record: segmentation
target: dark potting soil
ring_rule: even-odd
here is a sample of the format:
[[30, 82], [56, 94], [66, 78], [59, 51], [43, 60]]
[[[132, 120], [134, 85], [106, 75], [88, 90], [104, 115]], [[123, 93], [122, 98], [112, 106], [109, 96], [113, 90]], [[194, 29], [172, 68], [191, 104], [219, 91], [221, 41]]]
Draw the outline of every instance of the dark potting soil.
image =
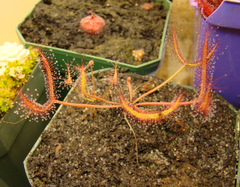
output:
[[[85, 54], [96, 55], [96, 56], [136, 65], [153, 60], [158, 58], [164, 24], [166, 19], [167, 11], [160, 2], [151, 1], [152, 7], [149, 11], [142, 9], [141, 6], [147, 1], [139, 0], [132, 0], [128, 1], [124, 0], [97, 0], [44, 0], [37, 4], [32, 13], [20, 26], [20, 30], [26, 41], [36, 42], [42, 44], [69, 50]], [[81, 31], [80, 27], [80, 20], [85, 17], [90, 15], [88, 10], [91, 10], [105, 20], [106, 24], [105, 30], [102, 35], [90, 35]], [[132, 54], [132, 50], [140, 50], [143, 49], [145, 53], [141, 61], [136, 60]]]
[[[231, 112], [227, 102], [217, 95], [214, 95], [214, 110], [209, 120], [203, 119], [202, 115], [196, 112], [189, 106], [182, 106], [173, 114], [158, 124], [139, 122], [128, 116], [126, 121], [123, 112], [118, 109], [96, 109], [78, 108], [62, 106], [60, 111], [53, 119], [50, 126], [42, 135], [42, 142], [29, 158], [27, 164], [29, 175], [35, 186], [159, 186], [233, 186], [236, 174], [237, 152], [237, 146], [234, 137], [235, 114]], [[121, 88], [117, 87], [110, 92], [107, 99], [117, 101], [119, 92], [124, 94], [125, 98], [129, 98], [126, 80], [127, 75], [132, 77], [133, 97], [136, 98], [161, 82], [159, 79], [130, 74], [120, 74], [120, 82]], [[171, 101], [182, 92], [185, 100], [189, 100], [197, 96], [194, 91], [171, 84], [168, 84], [144, 100], [151, 101]], [[96, 81], [97, 87], [96, 91], [97, 95], [103, 95], [108, 88], [107, 83], [109, 73], [100, 73]], [[73, 102], [85, 102], [73, 91], [66, 100]], [[161, 110], [164, 108], [153, 106], [153, 110]]]

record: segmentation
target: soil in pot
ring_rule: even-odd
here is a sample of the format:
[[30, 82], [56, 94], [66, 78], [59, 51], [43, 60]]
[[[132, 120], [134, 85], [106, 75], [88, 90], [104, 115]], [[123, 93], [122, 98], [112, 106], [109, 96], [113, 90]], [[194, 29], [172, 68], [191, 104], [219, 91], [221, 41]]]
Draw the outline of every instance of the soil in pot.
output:
[[[142, 6], [146, 2], [141, 0], [123, 1], [116, 0], [106, 1], [108, 0], [101, 1], [87, 0], [89, 1], [79, 0], [52, 0], [48, 1], [44, 0], [37, 4], [32, 13], [21, 25], [19, 29], [26, 41], [36, 42], [42, 44], [69, 50], [81, 53], [94, 55], [96, 56], [136, 65], [153, 60], [158, 58], [162, 34], [166, 17], [168, 10], [164, 9], [163, 5], [159, 2], [150, 1], [152, 7], [148, 10], [143, 9]], [[79, 28], [81, 19], [90, 15], [89, 10], [103, 18], [106, 24], [104, 31], [100, 34], [88, 34]], [[132, 53], [133, 50], [140, 50], [143, 49], [145, 54], [143, 56], [141, 60], [137, 60]]]
[[[50, 126], [42, 135], [42, 140], [39, 146], [28, 159], [27, 166], [30, 177], [35, 186], [107, 186], [154, 186], [158, 185], [165, 186], [233, 186], [236, 173], [237, 153], [237, 147], [234, 134], [235, 114], [230, 111], [228, 103], [216, 94], [214, 98], [214, 110], [211, 118], [203, 118], [201, 114], [197, 113], [189, 106], [180, 107], [175, 113], [157, 124], [139, 122], [129, 117], [125, 118], [123, 112], [118, 109], [98, 109], [92, 110], [85, 108], [76, 108], [63, 106], [61, 110], [53, 119]], [[173, 84], [168, 84], [147, 98], [148, 101], [171, 101], [183, 92], [185, 100], [195, 98], [196, 92]], [[162, 82], [160, 79], [131, 74], [132, 84], [135, 98]], [[108, 96], [110, 100], [118, 100], [119, 89], [128, 99], [128, 90], [126, 84], [126, 76], [130, 74], [120, 74], [120, 81], [121, 88], [113, 89]], [[109, 73], [98, 73], [96, 94], [100, 95], [105, 92]], [[76, 93], [72, 92], [71, 96], [66, 99], [72, 102], [83, 102]], [[152, 106], [148, 108], [159, 110], [159, 106]]]

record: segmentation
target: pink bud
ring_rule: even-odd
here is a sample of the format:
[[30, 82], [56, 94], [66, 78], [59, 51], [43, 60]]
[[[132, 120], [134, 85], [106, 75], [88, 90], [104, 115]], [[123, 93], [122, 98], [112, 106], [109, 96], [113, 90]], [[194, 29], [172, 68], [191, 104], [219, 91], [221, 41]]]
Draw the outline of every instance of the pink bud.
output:
[[80, 21], [80, 27], [82, 30], [83, 31], [90, 34], [97, 35], [97, 34], [101, 34], [105, 28], [105, 23], [104, 19], [97, 15], [92, 13], [92, 11], [88, 11], [92, 14], [91, 15], [84, 18]]

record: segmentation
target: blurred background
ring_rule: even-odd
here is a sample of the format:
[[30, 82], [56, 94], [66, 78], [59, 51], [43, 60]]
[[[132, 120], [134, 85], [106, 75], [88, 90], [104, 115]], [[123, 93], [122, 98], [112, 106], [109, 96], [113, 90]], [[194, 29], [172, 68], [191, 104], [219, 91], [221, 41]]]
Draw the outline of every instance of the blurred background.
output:
[[0, 36], [0, 45], [7, 41], [10, 42], [15, 42], [20, 43], [20, 42], [16, 33], [16, 27], [21, 21], [31, 10], [34, 6], [39, 0], [10, 0], [4, 1], [6, 0], [0, 0], [0, 23], [1, 27]]

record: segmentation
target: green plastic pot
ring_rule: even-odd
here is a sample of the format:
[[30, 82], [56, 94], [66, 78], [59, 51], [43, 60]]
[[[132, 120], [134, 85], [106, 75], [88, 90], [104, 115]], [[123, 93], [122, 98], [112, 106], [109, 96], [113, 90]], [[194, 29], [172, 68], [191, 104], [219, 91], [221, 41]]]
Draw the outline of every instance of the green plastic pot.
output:
[[[240, 166], [239, 162], [240, 158], [239, 152], [240, 148], [240, 140], [239, 136], [240, 122], [240, 110], [238, 111], [237, 112], [231, 104], [229, 104], [229, 107], [232, 112], [236, 114], [235, 134], [235, 139], [238, 150], [237, 151], [238, 159], [238, 163], [236, 163], [237, 169], [237, 175], [235, 181], [236, 186], [239, 186], [240, 182]], [[29, 176], [29, 173], [27, 167], [27, 163], [29, 158], [39, 146], [42, 140], [42, 136], [40, 136], [34, 145], [31, 150], [26, 157], [23, 162], [25, 172], [29, 182], [32, 185], [30, 186], [34, 186], [32, 181]], [[49, 123], [44, 130], [45, 131], [51, 127], [51, 121], [55, 119], [53, 118], [56, 118], [58, 113], [61, 112], [61, 108], [64, 106], [62, 104], [58, 109]], [[65, 101], [67, 101], [67, 97], [71, 94], [71, 92], [75, 91], [74, 88], [71, 88], [64, 100]], [[194, 90], [195, 88], [189, 86], [181, 85], [179, 85], [187, 89]], [[99, 72], [100, 71], [107, 71], [110, 69], [102, 69], [104, 70], [99, 70], [94, 72], [94, 74]], [[175, 86], [175, 82], [170, 84], [174, 84]], [[219, 97], [221, 97], [220, 94]], [[235, 151], [234, 149], [233, 151]]]
[[[13, 108], [9, 110], [7, 114], [3, 117], [0, 123], [0, 157], [1, 157], [10, 150], [10, 149], [18, 134], [24, 126], [27, 120], [21, 120], [20, 116], [15, 114], [16, 113], [13, 112], [17, 110], [19, 106], [15, 103]], [[44, 81], [43, 76], [39, 67], [39, 65], [36, 65], [26, 85], [26, 87], [30, 88], [30, 90], [36, 89], [41, 93], [37, 99], [39, 100], [41, 97], [44, 91]], [[26, 89], [24, 89], [24, 93], [26, 93]], [[16, 122], [20, 121], [19, 122], [19, 123]]]
[[[8, 186], [24, 186], [28, 185], [28, 181], [27, 181], [22, 163], [24, 159], [46, 126], [50, 121], [41, 121], [37, 122], [22, 118], [18, 115], [13, 112], [18, 109], [19, 105], [15, 103], [13, 108], [8, 111], [5, 115], [0, 122], [0, 186], [5, 183]], [[45, 87], [45, 83], [43, 74], [38, 63], [35, 67], [28, 81], [23, 89], [23, 93], [29, 94], [33, 93], [36, 88], [39, 95], [35, 97], [39, 103], [45, 103], [47, 99], [46, 94]], [[63, 90], [61, 93], [61, 99], [65, 97], [67, 93], [67, 90]], [[27, 88], [29, 89], [27, 92]]]
[[[23, 174], [21, 174], [21, 168], [20, 161], [24, 159], [24, 157], [31, 148], [31, 147], [39, 136], [47, 124], [47, 121], [44, 125], [43, 123], [39, 124], [33, 124], [25, 119], [21, 120], [20, 116], [15, 114], [14, 112], [19, 106], [15, 103], [13, 108], [9, 110], [7, 114], [3, 117], [0, 123], [0, 173], [1, 183], [6, 185], [12, 186], [23, 185], [28, 184], [24, 180]], [[30, 90], [38, 89], [39, 95], [37, 99], [39, 102], [43, 102], [45, 98], [45, 91], [44, 87], [45, 87], [43, 75], [39, 66], [39, 64], [37, 64], [34, 69], [25, 87], [26, 88], [30, 88]], [[23, 89], [23, 92], [26, 93], [26, 89]], [[14, 180], [11, 179], [14, 177]]]
[[[30, 17], [32, 10], [26, 17], [17, 27], [17, 33], [22, 43], [27, 47], [31, 46], [35, 47], [39, 46], [44, 51], [50, 51], [54, 54], [56, 59], [61, 66], [65, 67], [63, 60], [66, 62], [72, 61], [74, 59], [80, 63], [83, 58], [85, 62], [91, 61], [89, 60], [94, 60], [95, 64], [94, 65], [94, 70], [98, 70], [99, 69], [112, 67], [115, 62], [115, 61], [112, 60], [99, 57], [86, 54], [82, 54], [78, 53], [68, 50], [60, 49], [61, 48], [51, 47], [47, 46], [29, 42], [25, 40], [19, 29], [20, 26], [29, 15]], [[164, 54], [166, 42], [166, 38], [172, 4], [170, 1], [166, 0], [161, 0], [162, 1], [164, 8], [168, 10], [164, 27], [162, 35], [159, 53], [158, 57], [154, 60], [147, 62], [137, 66], [132, 65], [124, 63], [125, 62], [118, 62], [118, 66], [122, 68], [128, 68], [131, 72], [143, 75], [152, 74], [156, 73], [157, 69], [160, 67]], [[157, 0], [155, 1], [161, 1]]]

